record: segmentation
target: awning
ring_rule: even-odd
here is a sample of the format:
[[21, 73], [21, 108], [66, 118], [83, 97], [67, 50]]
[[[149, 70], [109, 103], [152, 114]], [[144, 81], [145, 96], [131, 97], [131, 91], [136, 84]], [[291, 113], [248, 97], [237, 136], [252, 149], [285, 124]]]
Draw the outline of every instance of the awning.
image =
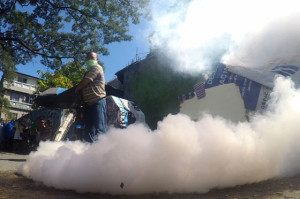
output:
[[34, 100], [37, 105], [52, 108], [74, 108], [77, 104], [79, 102], [77, 97], [75, 94], [75, 87], [73, 87], [69, 89], [61, 88], [51, 88], [45, 91]]

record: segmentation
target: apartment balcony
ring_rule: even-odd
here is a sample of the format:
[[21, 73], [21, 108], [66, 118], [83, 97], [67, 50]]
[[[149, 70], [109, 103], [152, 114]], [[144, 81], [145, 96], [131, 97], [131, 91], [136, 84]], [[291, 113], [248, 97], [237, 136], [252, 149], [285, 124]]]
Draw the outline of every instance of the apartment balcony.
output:
[[12, 108], [24, 110], [30, 111], [34, 110], [32, 108], [32, 104], [22, 102], [10, 101], [11, 106]]
[[35, 85], [28, 84], [16, 81], [12, 81], [14, 82], [11, 84], [9, 84], [5, 79], [4, 84], [4, 88], [17, 91], [20, 92], [31, 94], [35, 91], [36, 91]]

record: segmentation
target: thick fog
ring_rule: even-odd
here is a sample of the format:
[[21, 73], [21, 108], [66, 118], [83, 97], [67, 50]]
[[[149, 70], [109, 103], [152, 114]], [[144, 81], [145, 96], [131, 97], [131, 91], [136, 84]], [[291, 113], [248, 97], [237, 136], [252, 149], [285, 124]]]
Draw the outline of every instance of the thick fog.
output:
[[[293, 82], [288, 79], [278, 78], [269, 103], [269, 108], [263, 115], [257, 114], [248, 122], [233, 123], [223, 118], [205, 114], [197, 121], [193, 121], [186, 115], [169, 115], [159, 122], [157, 130], [151, 131], [146, 125], [140, 124], [132, 125], [125, 129], [110, 129], [108, 133], [99, 137], [99, 141], [89, 144], [78, 141], [74, 142], [42, 142], [36, 152], [31, 153], [25, 164], [19, 169], [19, 173], [34, 180], [59, 189], [70, 189], [82, 192], [94, 192], [116, 194], [136, 194], [160, 192], [178, 193], [195, 192], [206, 192], [214, 188], [229, 187], [294, 174], [300, 171], [300, 146], [298, 142], [300, 135], [300, 90], [295, 89]], [[170, 1], [157, 1], [153, 3], [153, 24], [155, 31], [151, 39], [152, 48], [167, 47], [169, 55], [178, 63], [177, 71], [185, 72], [204, 71], [210, 68], [212, 63], [219, 57], [220, 61], [228, 64], [259, 68], [265, 68], [282, 63], [295, 64], [300, 63], [298, 57], [300, 45], [300, 18], [298, 1], [287, 0], [283, 1], [255, 0], [250, 1], [232, 0], [200, 0], [198, 1], [185, 1], [166, 10], [157, 8], [168, 8]]]
[[99, 136], [99, 141], [90, 145], [79, 141], [75, 142], [42, 142], [37, 152], [31, 153], [25, 164], [20, 168], [19, 173], [36, 181], [40, 181], [46, 185], [62, 189], [72, 189], [81, 192], [95, 192], [117, 194], [135, 194], [159, 192], [179, 193], [190, 192], [205, 192], [216, 187], [226, 187], [265, 180], [279, 176], [291, 175], [300, 171], [300, 161], [299, 157], [300, 147], [297, 141], [300, 137], [298, 117], [300, 117], [300, 91], [293, 88], [293, 83], [287, 79], [278, 79], [270, 103], [270, 110], [263, 115], [257, 115], [249, 122], [235, 124], [218, 117], [214, 118], [206, 114], [197, 121], [191, 121], [187, 115], [168, 115], [163, 121], [159, 122], [157, 130], [151, 131], [144, 125], [132, 125], [125, 129], [112, 129], [105, 135]]
[[[212, 67], [212, 64], [219, 61], [227, 64], [257, 68], [267, 68], [277, 64], [300, 64], [300, 28], [300, 9], [299, 11], [300, 2], [296, 0], [210, 0], [181, 1], [173, 6], [174, 1], [168, 1], [156, 2], [152, 4], [152, 11], [154, 32], [150, 40], [153, 48], [163, 48], [164, 51], [171, 59], [176, 60], [177, 64], [173, 66], [175, 70], [187, 73], [204, 72]], [[161, 9], [161, 7], [166, 7], [169, 9]]]

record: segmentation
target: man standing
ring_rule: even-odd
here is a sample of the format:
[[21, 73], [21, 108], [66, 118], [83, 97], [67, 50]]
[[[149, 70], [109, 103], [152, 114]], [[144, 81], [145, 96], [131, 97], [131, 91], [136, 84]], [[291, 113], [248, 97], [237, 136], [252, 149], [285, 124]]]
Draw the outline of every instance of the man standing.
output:
[[104, 72], [102, 67], [98, 63], [98, 55], [94, 52], [88, 52], [86, 57], [86, 61], [87, 71], [81, 81], [77, 86], [75, 90], [75, 95], [82, 91], [82, 97], [85, 104], [84, 108], [85, 116], [85, 135], [83, 136], [85, 141], [92, 142], [97, 139], [98, 134], [104, 134], [106, 131], [106, 98]]

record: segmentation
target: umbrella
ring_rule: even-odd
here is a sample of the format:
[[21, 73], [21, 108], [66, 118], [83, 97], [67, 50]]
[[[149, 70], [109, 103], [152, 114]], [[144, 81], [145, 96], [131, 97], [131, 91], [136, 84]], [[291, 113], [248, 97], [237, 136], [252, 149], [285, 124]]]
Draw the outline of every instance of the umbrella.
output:
[[[74, 108], [78, 105], [80, 104], [80, 99], [79, 101], [78, 96], [75, 95], [75, 90], [76, 86], [69, 89], [57, 87], [58, 88], [50, 88], [43, 92], [34, 100], [37, 105], [52, 108]], [[116, 89], [111, 86], [105, 84], [105, 88], [107, 96], [112, 95], [123, 98], [123, 91]]]
[[62, 88], [58, 87], [56, 88], [50, 88], [41, 93], [40, 96], [53, 95], [57, 95], [69, 89], [66, 88]]
[[69, 89], [63, 88], [50, 88], [43, 92], [34, 100], [37, 105], [52, 108], [73, 108], [75, 107], [78, 100], [75, 94], [75, 87], [73, 87]]

